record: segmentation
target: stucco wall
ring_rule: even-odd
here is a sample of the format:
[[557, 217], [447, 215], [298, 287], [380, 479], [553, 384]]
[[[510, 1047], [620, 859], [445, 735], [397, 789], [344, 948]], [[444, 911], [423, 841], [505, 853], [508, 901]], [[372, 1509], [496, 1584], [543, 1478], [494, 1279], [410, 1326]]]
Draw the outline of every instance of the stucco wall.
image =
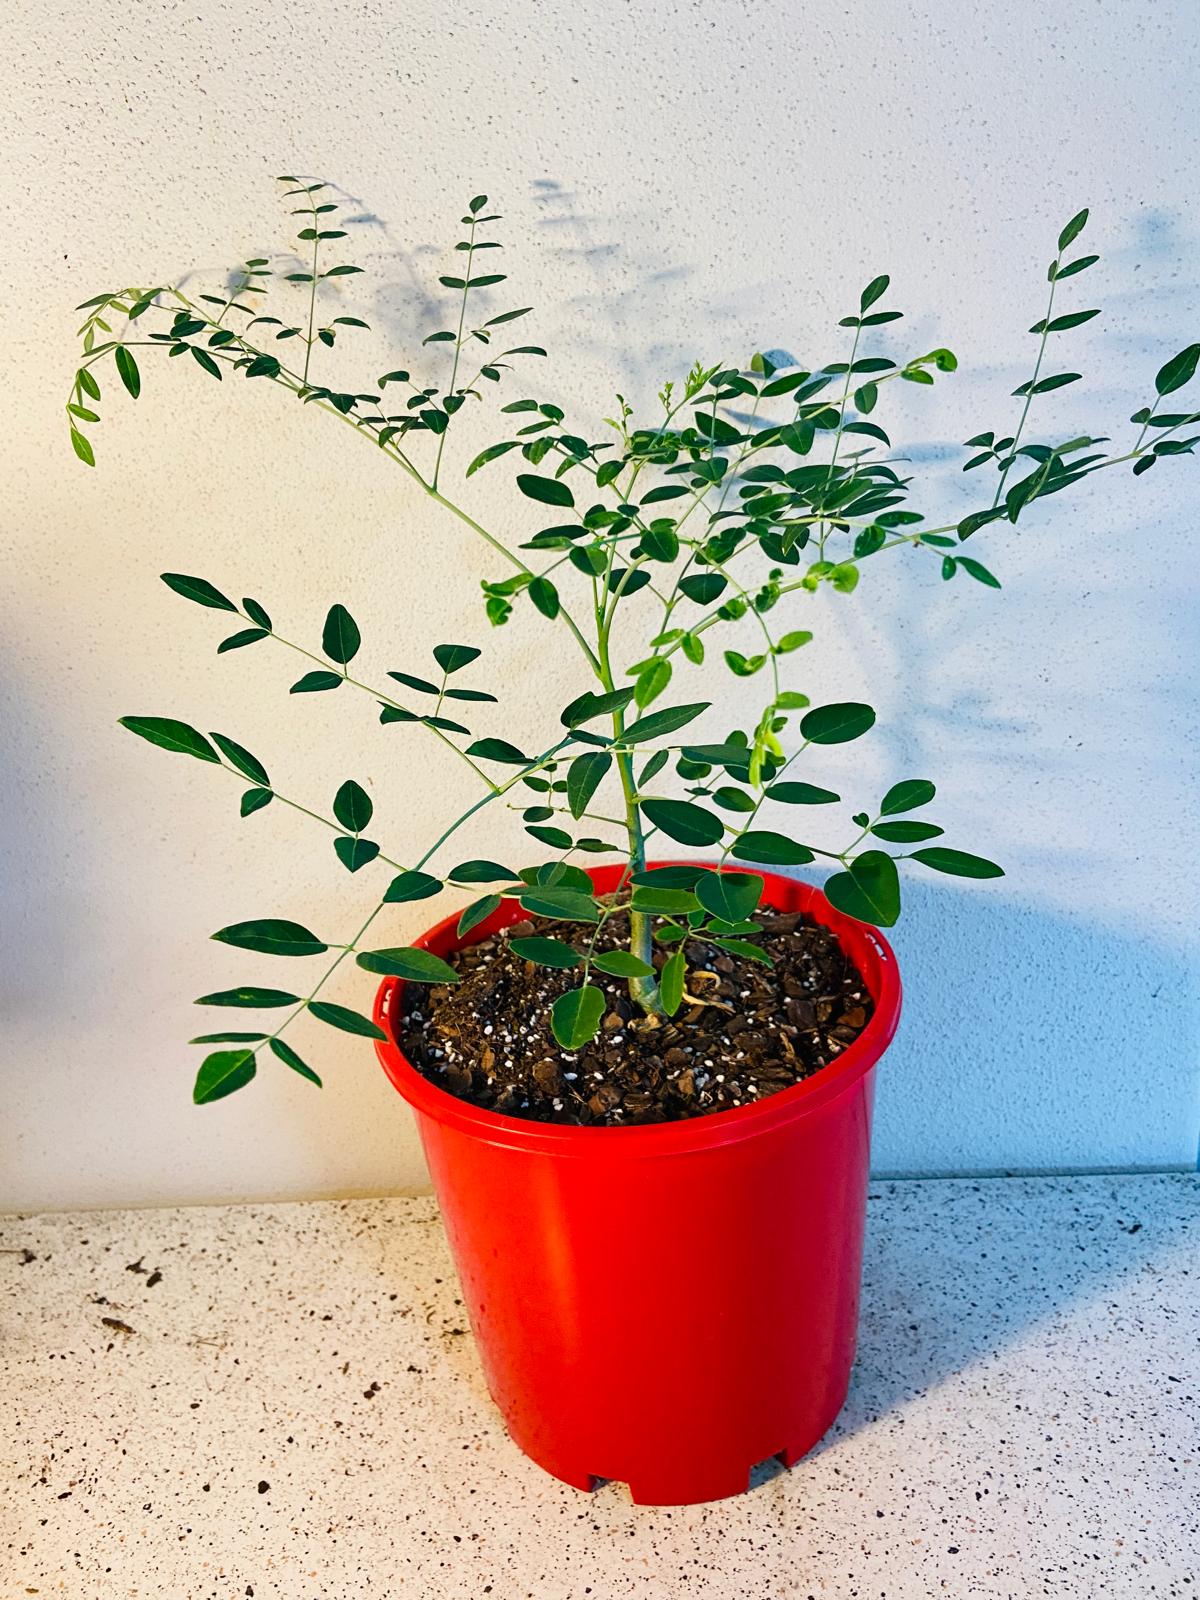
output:
[[[882, 409], [934, 485], [923, 505], [966, 506], [957, 441], [1011, 416], [1058, 226], [1085, 203], [1101, 262], [1082, 282], [1105, 314], [1071, 336], [1066, 363], [1087, 378], [1044, 404], [1052, 429], [1124, 434], [1159, 365], [1200, 329], [1194, 141], [1200, 22], [1191, 4], [762, 3], [378, 4], [30, 4], [4, 22], [5, 340], [0, 697], [3, 718], [0, 1204], [30, 1206], [326, 1194], [416, 1187], [424, 1176], [409, 1122], [363, 1044], [310, 1025], [323, 1094], [279, 1068], [219, 1107], [190, 1107], [196, 993], [240, 980], [279, 981], [279, 966], [205, 942], [214, 927], [255, 914], [347, 927], [369, 890], [280, 807], [241, 823], [232, 786], [115, 728], [122, 712], [174, 713], [259, 750], [295, 794], [319, 803], [350, 773], [370, 785], [387, 839], [425, 841], [471, 781], [431, 744], [333, 696], [288, 698], [293, 664], [271, 648], [215, 658], [216, 620], [164, 591], [161, 569], [202, 572], [315, 640], [326, 606], [341, 599], [362, 623], [369, 668], [418, 667], [433, 642], [481, 635], [515, 729], [530, 736], [583, 682], [560, 636], [528, 618], [487, 636], [477, 587], [496, 562], [346, 431], [268, 389], [147, 366], [138, 415], [110, 382], [93, 473], [70, 457], [60, 412], [73, 362], [74, 304], [100, 289], [224, 266], [288, 238], [271, 177], [297, 170], [341, 185], [364, 277], [346, 280], [345, 309], [374, 323], [350, 366], [365, 377], [410, 361], [465, 198], [483, 188], [499, 202], [511, 282], [538, 313], [520, 326], [552, 351], [537, 385], [589, 423], [617, 388], [641, 404], [696, 357], [737, 360], [758, 346], [832, 360], [859, 286], [886, 269], [908, 318], [888, 350], [952, 345], [963, 369]], [[1196, 1153], [1195, 547], [1200, 473], [1182, 461], [1135, 482], [1118, 471], [975, 543], [1005, 589], [941, 583], [927, 559], [880, 561], [853, 597], [795, 601], [796, 623], [818, 630], [804, 669], [814, 695], [873, 701], [878, 732], [821, 768], [832, 781], [856, 771], [865, 800], [896, 776], [933, 776], [951, 838], [1006, 864], [1003, 882], [912, 879], [896, 939], [909, 1006], [880, 1083], [877, 1167], [884, 1172], [1193, 1165]], [[483, 474], [466, 493], [498, 525], [515, 529], [520, 507]], [[516, 817], [489, 815], [470, 844], [500, 856], [521, 837]], [[395, 917], [396, 943], [440, 907], [431, 901]], [[369, 982], [348, 972], [335, 997], [364, 1006]], [[687, 685], [731, 694], [729, 678], [699, 672]]]

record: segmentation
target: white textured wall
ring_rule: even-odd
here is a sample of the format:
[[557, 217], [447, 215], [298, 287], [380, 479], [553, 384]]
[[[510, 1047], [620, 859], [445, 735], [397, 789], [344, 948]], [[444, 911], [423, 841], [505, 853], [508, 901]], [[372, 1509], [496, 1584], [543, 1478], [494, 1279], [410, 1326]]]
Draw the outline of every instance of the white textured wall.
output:
[[[616, 387], [641, 402], [696, 355], [735, 360], [758, 345], [831, 360], [840, 316], [869, 276], [890, 270], [908, 352], [949, 342], [964, 362], [955, 379], [898, 397], [934, 509], [964, 504], [949, 445], [1012, 414], [1003, 397], [1025, 376], [1054, 232], [1083, 203], [1104, 261], [1080, 282], [1106, 313], [1063, 345], [1089, 376], [1043, 414], [1122, 437], [1159, 364], [1200, 329], [1194, 139], [1200, 24], [1194, 5], [813, 1], [535, 4], [174, 3], [30, 3], [4, 22], [5, 313], [0, 703], [4, 720], [1, 1203], [28, 1206], [321, 1194], [398, 1188], [423, 1181], [410, 1123], [363, 1045], [309, 1025], [328, 1085], [320, 1095], [280, 1067], [217, 1108], [192, 1110], [190, 1032], [231, 1015], [196, 1011], [191, 996], [236, 980], [281, 981], [282, 966], [206, 943], [210, 930], [241, 917], [281, 913], [330, 931], [347, 927], [369, 890], [280, 807], [240, 823], [232, 784], [118, 731], [122, 712], [174, 714], [243, 739], [295, 793], [322, 803], [349, 773], [373, 786], [382, 838], [417, 844], [471, 789], [431, 742], [334, 697], [288, 698], [294, 666], [272, 648], [214, 659], [220, 619], [172, 598], [155, 579], [161, 569], [203, 572], [313, 639], [333, 598], [360, 618], [370, 671], [417, 666], [433, 642], [481, 634], [477, 583], [496, 563], [345, 431], [259, 387], [149, 367], [137, 417], [109, 383], [95, 473], [74, 464], [60, 413], [72, 365], [74, 304], [99, 289], [223, 265], [285, 240], [271, 175], [289, 169], [335, 179], [359, 217], [346, 303], [377, 326], [364, 378], [418, 354], [408, 331], [432, 289], [464, 198], [482, 187], [499, 200], [512, 282], [539, 313], [519, 326], [552, 350], [540, 387], [591, 419]], [[872, 562], [854, 598], [791, 602], [820, 635], [803, 664], [815, 695], [873, 699], [880, 731], [822, 770], [835, 777], [859, 759], [864, 800], [899, 775], [934, 776], [950, 837], [1008, 865], [1002, 883], [913, 882], [897, 937], [909, 1010], [881, 1080], [878, 1167], [887, 1171], [1191, 1164], [1196, 1156], [1195, 844], [1188, 783], [1195, 775], [1196, 465], [1176, 462], [1136, 483], [1115, 472], [973, 549], [1004, 576], [1004, 594], [940, 581], [928, 560]], [[528, 738], [582, 682], [560, 635], [525, 620], [485, 640], [515, 728]], [[510, 529], [519, 507], [483, 476], [467, 496]], [[503, 856], [521, 835], [490, 813], [470, 844]], [[432, 914], [432, 902], [396, 916], [397, 941]], [[348, 972], [338, 997], [365, 1006], [369, 982]]]

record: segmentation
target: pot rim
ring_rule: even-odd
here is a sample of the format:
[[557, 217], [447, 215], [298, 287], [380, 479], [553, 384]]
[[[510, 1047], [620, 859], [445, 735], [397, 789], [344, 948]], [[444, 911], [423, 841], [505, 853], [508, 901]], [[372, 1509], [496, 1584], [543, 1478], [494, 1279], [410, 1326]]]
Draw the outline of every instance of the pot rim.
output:
[[[405, 980], [386, 977], [377, 993], [372, 1016], [388, 1037], [375, 1043], [377, 1057], [393, 1085], [418, 1114], [488, 1142], [550, 1155], [595, 1157], [601, 1147], [614, 1158], [651, 1157], [688, 1153], [740, 1141], [803, 1118], [855, 1088], [876, 1064], [894, 1037], [901, 1010], [902, 990], [895, 954], [880, 930], [841, 914], [814, 885], [760, 868], [726, 865], [722, 871], [759, 873], [765, 880], [763, 903], [770, 904], [773, 890], [799, 899], [799, 908], [831, 931], [859, 969], [873, 998], [874, 1010], [862, 1033], [834, 1061], [803, 1081], [754, 1103], [694, 1118], [625, 1127], [566, 1125], [518, 1118], [483, 1108], [457, 1097], [417, 1071], [401, 1050], [389, 1024], [401, 1001]], [[523, 915], [514, 898], [506, 898], [500, 908], [461, 941], [455, 935], [459, 912], [440, 921], [413, 942], [417, 948], [460, 948], [479, 941]], [[622, 867], [602, 866], [585, 869], [601, 893], [617, 879]], [[697, 860], [652, 861], [648, 867], [709, 865]]]

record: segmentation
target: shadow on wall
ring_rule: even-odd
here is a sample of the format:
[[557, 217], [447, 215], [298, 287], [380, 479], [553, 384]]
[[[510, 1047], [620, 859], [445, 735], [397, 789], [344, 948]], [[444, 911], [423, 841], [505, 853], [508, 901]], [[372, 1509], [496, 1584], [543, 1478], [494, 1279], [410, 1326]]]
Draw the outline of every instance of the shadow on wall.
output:
[[876, 1174], [909, 1175], [1194, 1165], [1200, 1092], [1188, 1045], [1200, 1035], [1200, 1002], [1193, 964], [1183, 949], [1166, 949], [1147, 938], [1012, 900], [1000, 885], [944, 885], [915, 877], [905, 884], [905, 917], [892, 933], [905, 985], [905, 1012], [896, 1041], [878, 1068], [873, 1165]]

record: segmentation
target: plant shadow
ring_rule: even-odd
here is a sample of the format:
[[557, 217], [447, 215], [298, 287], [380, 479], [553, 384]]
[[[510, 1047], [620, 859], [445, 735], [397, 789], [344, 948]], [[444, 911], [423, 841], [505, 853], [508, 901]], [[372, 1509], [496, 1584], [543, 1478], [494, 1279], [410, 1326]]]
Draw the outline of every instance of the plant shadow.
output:
[[1111, 1298], [1124, 1278], [1149, 1273], [1164, 1279], [1186, 1264], [1197, 1199], [1194, 1175], [1177, 1174], [1142, 1180], [1124, 1177], [990, 1179], [872, 1184], [857, 1357], [847, 1402], [835, 1426], [811, 1454], [821, 1454], [971, 1368], [987, 1365], [1016, 1342], [1030, 1346], [1033, 1363], [1052, 1352], [1068, 1321], [1090, 1300]]

